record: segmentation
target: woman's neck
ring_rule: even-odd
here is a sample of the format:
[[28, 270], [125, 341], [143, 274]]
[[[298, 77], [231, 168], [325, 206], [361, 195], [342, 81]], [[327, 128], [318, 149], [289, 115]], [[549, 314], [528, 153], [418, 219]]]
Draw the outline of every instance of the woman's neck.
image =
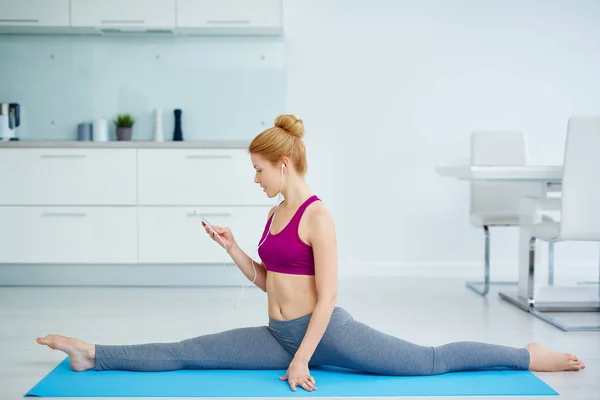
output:
[[286, 209], [295, 209], [299, 207], [305, 200], [313, 194], [310, 189], [306, 184], [303, 179], [295, 177], [290, 176], [289, 178], [290, 180], [285, 184], [283, 189], [282, 194], [285, 200], [284, 205]]

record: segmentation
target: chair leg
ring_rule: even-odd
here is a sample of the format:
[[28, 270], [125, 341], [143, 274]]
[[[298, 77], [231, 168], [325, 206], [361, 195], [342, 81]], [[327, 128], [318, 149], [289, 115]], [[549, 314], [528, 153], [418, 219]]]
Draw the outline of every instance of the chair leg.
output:
[[484, 225], [485, 241], [484, 264], [484, 289], [481, 294], [485, 296], [489, 292], [490, 278], [490, 242], [489, 227]]
[[[529, 259], [528, 276], [527, 299], [530, 314], [566, 332], [575, 331], [600, 331], [600, 324], [590, 325], [567, 325], [548, 315], [544, 312], [539, 311], [536, 307], [535, 300], [535, 251], [536, 237], [531, 237], [529, 245]], [[596, 312], [600, 311], [600, 305], [591, 310]], [[555, 312], [560, 312], [560, 309], [556, 309]], [[551, 241], [550, 244], [554, 244]], [[599, 290], [599, 296], [600, 294], [600, 288]]]
[[528, 304], [530, 308], [534, 307], [535, 301], [535, 252], [536, 238], [531, 236], [529, 243], [529, 257], [528, 274], [527, 297]]
[[548, 264], [549, 268], [548, 275], [548, 285], [553, 287], [554, 283], [554, 265], [555, 267], [554, 258], [554, 242], [550, 241], [548, 244]]
[[[490, 240], [489, 227], [484, 225], [485, 244], [484, 265], [484, 282], [467, 282], [466, 286], [473, 291], [478, 294], [482, 296], [486, 296], [489, 291], [490, 285], [494, 284], [507, 285], [516, 285], [518, 282], [490, 282]], [[479, 287], [483, 284], [483, 288]]]
[[472, 290], [476, 293], [482, 296], [486, 296], [489, 291], [490, 278], [489, 268], [490, 270], [490, 248], [489, 227], [484, 225], [485, 244], [484, 259], [484, 276], [483, 289], [479, 289], [480, 282], [467, 282], [467, 287]]

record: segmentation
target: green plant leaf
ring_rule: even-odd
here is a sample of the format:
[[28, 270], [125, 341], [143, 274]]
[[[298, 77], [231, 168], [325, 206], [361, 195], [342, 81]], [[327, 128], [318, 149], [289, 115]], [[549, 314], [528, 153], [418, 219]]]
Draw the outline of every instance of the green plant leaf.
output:
[[114, 124], [119, 128], [129, 128], [133, 126], [135, 122], [135, 119], [129, 113], [125, 113], [123, 114], [117, 114], [116, 119], [115, 117]]

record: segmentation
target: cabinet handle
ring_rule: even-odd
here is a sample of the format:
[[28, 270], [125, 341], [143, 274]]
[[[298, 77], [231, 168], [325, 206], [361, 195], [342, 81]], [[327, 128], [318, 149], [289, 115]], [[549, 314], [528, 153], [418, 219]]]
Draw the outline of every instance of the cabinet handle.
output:
[[206, 23], [209, 24], [236, 24], [238, 25], [249, 24], [252, 22], [249, 20], [206, 20]]
[[86, 213], [68, 212], [49, 212], [40, 214], [44, 217], [84, 217], [88, 215]]
[[203, 215], [208, 216], [213, 216], [217, 217], [218, 216], [227, 217], [231, 216], [231, 213], [217, 212], [209, 212], [207, 213], [203, 213]]
[[187, 155], [186, 158], [191, 159], [228, 159], [232, 157], [228, 155], [203, 155], [193, 154], [191, 155]]
[[39, 23], [39, 20], [37, 19], [0, 19], [0, 23]]
[[80, 154], [43, 154], [39, 157], [44, 158], [84, 158], [87, 156]]
[[144, 24], [145, 22], [145, 20], [114, 20], [110, 19], [112, 20], [101, 20], [101, 23], [104, 24], [115, 24], [119, 23], [124, 24]]

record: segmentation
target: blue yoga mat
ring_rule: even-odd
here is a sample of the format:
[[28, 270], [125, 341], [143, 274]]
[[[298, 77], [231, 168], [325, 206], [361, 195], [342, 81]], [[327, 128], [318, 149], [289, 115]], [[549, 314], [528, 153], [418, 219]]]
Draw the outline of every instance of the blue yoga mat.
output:
[[286, 382], [278, 379], [286, 372], [282, 370], [188, 370], [161, 372], [97, 371], [73, 372], [67, 358], [30, 390], [25, 396], [56, 397], [311, 397], [378, 396], [436, 396], [555, 395], [559, 394], [529, 371], [499, 370], [449, 373], [444, 375], [409, 377], [381, 376], [333, 367], [311, 368], [311, 375], [315, 377], [317, 390], [310, 393], [299, 387], [294, 393]]

